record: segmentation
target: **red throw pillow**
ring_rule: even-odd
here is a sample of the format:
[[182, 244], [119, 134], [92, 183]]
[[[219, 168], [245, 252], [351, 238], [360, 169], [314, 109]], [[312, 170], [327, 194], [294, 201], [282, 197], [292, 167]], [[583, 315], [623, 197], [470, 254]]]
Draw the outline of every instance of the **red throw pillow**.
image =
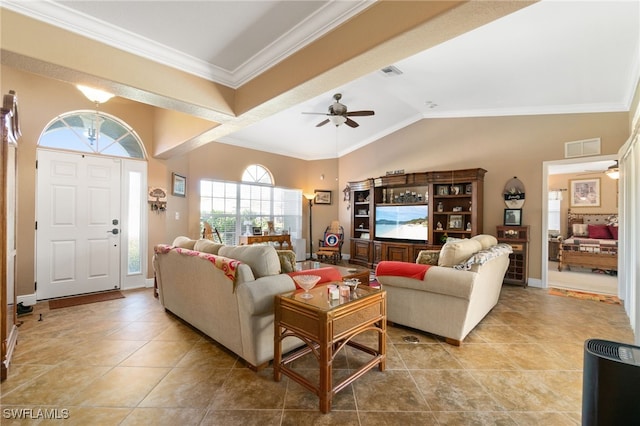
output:
[[608, 225], [608, 229], [611, 235], [614, 240], [618, 240], [618, 226]]
[[594, 239], [612, 239], [612, 236], [608, 229], [607, 225], [594, 225], [588, 224], [588, 232], [589, 238]]
[[[316, 275], [321, 277], [320, 281], [319, 281], [317, 285], [334, 281], [342, 281], [342, 276], [338, 270], [332, 267], [324, 267], [320, 268], [312, 269], [291, 272], [286, 274], [292, 277], [298, 275]], [[294, 281], [296, 288], [300, 289], [299, 285]]]

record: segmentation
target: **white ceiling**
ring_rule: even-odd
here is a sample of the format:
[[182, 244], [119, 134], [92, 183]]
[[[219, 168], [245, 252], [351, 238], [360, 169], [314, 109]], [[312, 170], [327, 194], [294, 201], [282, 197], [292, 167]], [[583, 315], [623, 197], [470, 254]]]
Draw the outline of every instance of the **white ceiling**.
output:
[[[640, 4], [637, 0], [581, 1], [545, 0], [395, 64], [404, 73], [390, 77], [378, 72], [367, 75], [221, 138], [221, 142], [307, 159], [330, 158], [343, 155], [421, 119], [427, 118], [628, 111], [640, 71]], [[182, 70], [236, 88], [369, 6], [371, 1], [126, 1], [43, 1], [24, 2], [5, 0], [3, 6]], [[353, 117], [360, 124], [358, 128], [326, 126], [315, 128], [324, 117], [301, 112], [325, 112], [336, 92], [343, 93], [342, 101], [350, 110], [373, 109], [375, 117]]]

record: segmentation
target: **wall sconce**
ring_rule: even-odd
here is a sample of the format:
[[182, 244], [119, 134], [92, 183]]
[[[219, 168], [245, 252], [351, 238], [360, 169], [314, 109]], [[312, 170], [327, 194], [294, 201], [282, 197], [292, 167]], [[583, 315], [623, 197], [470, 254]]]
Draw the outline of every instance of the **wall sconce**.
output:
[[166, 211], [167, 203], [167, 192], [165, 189], [157, 187], [155, 189], [150, 187], [148, 191], [148, 201], [150, 205], [151, 211], [155, 211], [157, 213]]

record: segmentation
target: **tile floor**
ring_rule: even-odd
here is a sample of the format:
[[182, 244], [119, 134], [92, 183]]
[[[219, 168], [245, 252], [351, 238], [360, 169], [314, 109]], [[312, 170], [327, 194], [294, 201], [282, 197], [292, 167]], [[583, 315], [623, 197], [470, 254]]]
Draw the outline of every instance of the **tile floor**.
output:
[[[256, 373], [246, 368], [237, 357], [164, 311], [150, 289], [127, 291], [124, 299], [49, 311], [47, 302], [37, 304], [33, 315], [22, 317], [18, 344], [7, 380], [1, 384], [1, 425], [24, 424], [103, 425], [287, 425], [318, 424], [363, 425], [580, 425], [583, 342], [590, 337], [633, 343], [633, 336], [622, 306], [549, 295], [542, 289], [505, 286], [499, 304], [466, 339], [462, 347], [453, 347], [429, 335], [401, 327], [389, 327], [387, 371], [372, 370], [336, 395], [331, 414], [320, 414], [316, 397], [285, 377], [279, 384], [273, 381], [271, 367]], [[349, 349], [336, 360], [336, 376], [343, 375], [363, 361]], [[67, 420], [16, 420], [10, 417], [14, 408], [32, 410], [28, 416], [37, 417], [41, 408]], [[301, 359], [295, 367], [314, 375], [312, 359]], [[419, 343], [405, 343], [404, 336], [417, 336]]]

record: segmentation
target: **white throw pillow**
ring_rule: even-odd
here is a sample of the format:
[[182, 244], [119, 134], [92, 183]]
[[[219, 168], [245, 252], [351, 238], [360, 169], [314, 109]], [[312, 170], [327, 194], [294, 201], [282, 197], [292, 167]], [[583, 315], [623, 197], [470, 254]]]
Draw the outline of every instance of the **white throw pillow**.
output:
[[185, 236], [179, 236], [174, 239], [172, 246], [191, 250], [194, 250], [194, 246], [197, 240], [193, 240]]
[[438, 260], [438, 266], [452, 267], [465, 261], [475, 253], [483, 248], [479, 241], [472, 239], [464, 239], [445, 243], [442, 248]]
[[572, 236], [577, 237], [586, 237], [589, 235], [588, 232], [588, 225], [586, 224], [573, 224], [572, 227]]
[[485, 234], [480, 234], [470, 238], [473, 240], [479, 241], [482, 247], [482, 249], [486, 249], [490, 247], [494, 246], [498, 243], [497, 238], [491, 235]]
[[280, 263], [278, 255], [274, 247], [263, 245], [229, 246], [225, 245], [219, 249], [218, 255], [238, 260], [248, 265], [251, 269], [256, 279], [262, 277], [280, 274]]
[[196, 251], [217, 255], [219, 253], [219, 249], [223, 246], [223, 244], [215, 243], [213, 241], [206, 239], [200, 239], [195, 242], [194, 249]]

